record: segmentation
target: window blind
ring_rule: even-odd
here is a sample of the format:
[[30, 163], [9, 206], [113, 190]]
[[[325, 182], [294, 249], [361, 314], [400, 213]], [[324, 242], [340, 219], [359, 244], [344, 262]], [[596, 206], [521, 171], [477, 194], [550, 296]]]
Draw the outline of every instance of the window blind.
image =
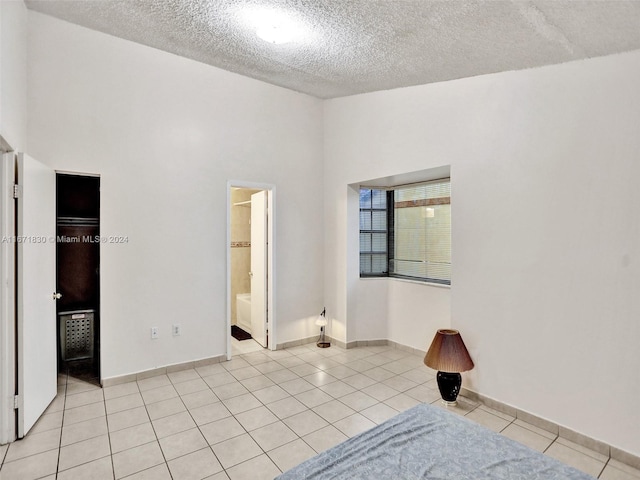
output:
[[389, 274], [393, 276], [421, 279], [447, 284], [451, 283], [451, 228], [450, 183], [449, 178], [413, 186], [396, 187], [393, 194], [393, 224], [389, 237], [393, 237], [393, 250], [390, 254], [389, 263]]

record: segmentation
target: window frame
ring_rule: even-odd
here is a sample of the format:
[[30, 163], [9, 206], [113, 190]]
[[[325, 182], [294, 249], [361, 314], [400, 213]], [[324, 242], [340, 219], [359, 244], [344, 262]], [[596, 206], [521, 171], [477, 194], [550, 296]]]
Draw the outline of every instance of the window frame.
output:
[[[362, 255], [372, 254], [376, 252], [363, 252], [360, 244], [359, 254], [360, 278], [392, 278], [415, 282], [423, 284], [435, 284], [441, 286], [451, 286], [451, 279], [413, 276], [393, 273], [390, 268], [395, 256], [396, 233], [395, 224], [395, 191], [405, 188], [413, 188], [429, 184], [446, 182], [451, 183], [451, 179], [449, 175], [447, 177], [407, 184], [397, 185], [390, 187], [359, 185], [359, 193], [363, 190], [371, 190], [373, 196], [373, 190], [386, 191], [386, 206], [387, 217], [386, 234], [387, 239], [386, 266], [386, 271], [381, 273], [375, 272], [362, 272]], [[432, 204], [451, 204], [451, 196], [449, 196], [449, 201], [445, 203], [437, 201], [431, 202], [425, 198], [425, 205]], [[359, 199], [359, 212], [375, 210], [379, 211], [382, 209], [362, 208], [361, 197]], [[374, 230], [362, 230], [359, 223], [359, 233], [372, 233]], [[448, 243], [451, 249], [451, 235]], [[377, 229], [375, 233], [381, 233]]]
[[[359, 223], [359, 236], [360, 243], [362, 234], [384, 234], [386, 238], [386, 252], [373, 250], [373, 240], [371, 243], [372, 249], [363, 253], [361, 242], [359, 247], [359, 254], [360, 278], [376, 278], [389, 276], [389, 257], [390, 251], [389, 236], [390, 214], [388, 206], [390, 201], [393, 201], [393, 191], [385, 189], [370, 187], [362, 187], [358, 190], [360, 195], [359, 202], [359, 222], [361, 221], [362, 212], [380, 212], [382, 211], [386, 212], [386, 227], [384, 230], [378, 229], [361, 229], [361, 223]], [[373, 205], [373, 200], [371, 200], [371, 206], [363, 208], [361, 201], [361, 194], [362, 190], [367, 190], [371, 191], [371, 197], [373, 197], [373, 190], [385, 191], [386, 203], [384, 208], [375, 208]], [[362, 272], [362, 256], [369, 256], [373, 266], [373, 256], [382, 254], [386, 255], [386, 270], [382, 272]], [[371, 226], [373, 227], [373, 221]]]

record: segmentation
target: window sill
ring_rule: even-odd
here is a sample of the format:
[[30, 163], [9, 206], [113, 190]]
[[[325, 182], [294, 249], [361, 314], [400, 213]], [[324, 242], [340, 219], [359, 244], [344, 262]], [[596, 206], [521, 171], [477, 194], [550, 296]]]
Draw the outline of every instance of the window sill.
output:
[[382, 280], [387, 281], [392, 281], [422, 285], [439, 288], [450, 289], [451, 285], [444, 284], [432, 282], [428, 282], [394, 277], [359, 277], [359, 280], [366, 281], [378, 281]]
[[388, 279], [399, 282], [415, 284], [424, 285], [432, 287], [436, 287], [441, 288], [450, 289], [451, 285], [444, 284], [440, 283], [424, 281], [407, 279], [408, 278], [388, 277]]

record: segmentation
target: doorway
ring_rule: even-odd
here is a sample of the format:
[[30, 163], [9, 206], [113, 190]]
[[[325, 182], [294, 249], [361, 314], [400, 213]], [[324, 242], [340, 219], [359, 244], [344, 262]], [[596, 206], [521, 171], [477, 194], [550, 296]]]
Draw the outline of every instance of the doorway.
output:
[[[57, 391], [56, 372], [71, 361], [65, 351], [65, 361], [61, 363], [59, 314], [67, 313], [77, 323], [88, 318], [87, 311], [81, 319], [78, 310], [93, 310], [95, 320], [93, 324], [93, 355], [78, 360], [84, 360], [93, 379], [99, 380], [99, 271], [92, 267], [99, 264], [99, 240], [91, 234], [99, 235], [99, 178], [56, 173], [52, 168], [22, 153], [8, 152], [1, 155], [0, 190], [2, 198], [0, 213], [0, 229], [3, 239], [0, 245], [0, 275], [2, 279], [0, 293], [0, 418], [0, 444], [10, 442], [27, 434], [54, 398]], [[81, 283], [82, 272], [75, 270], [77, 277], [65, 280], [57, 276], [58, 271], [64, 273], [64, 268], [58, 267], [58, 262], [92, 266], [87, 270], [94, 273], [93, 282], [82, 295], [66, 287], [68, 282]], [[58, 245], [80, 246], [80, 254], [74, 255], [58, 249]], [[89, 223], [93, 230], [86, 232], [72, 230]], [[70, 183], [69, 189], [58, 181]], [[71, 336], [65, 331], [66, 339]]]
[[237, 355], [265, 349], [275, 349], [275, 337], [273, 276], [274, 266], [273, 258], [274, 186], [236, 182], [230, 182], [228, 186], [227, 271], [227, 358]]
[[100, 385], [100, 277], [99, 273], [100, 257], [100, 178], [96, 176], [56, 173], [56, 289], [58, 300], [56, 304], [57, 328], [58, 372]]

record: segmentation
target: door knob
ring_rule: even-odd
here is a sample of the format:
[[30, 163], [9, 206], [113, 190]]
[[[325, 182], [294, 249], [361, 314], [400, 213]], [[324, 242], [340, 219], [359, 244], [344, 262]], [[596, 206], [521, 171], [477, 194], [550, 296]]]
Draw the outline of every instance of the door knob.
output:
[[252, 277], [253, 277], [253, 272], [249, 272], [249, 276]]
[[62, 294], [60, 293], [54, 292], [53, 295], [53, 299], [56, 300], [60, 300], [58, 299], [62, 298]]

